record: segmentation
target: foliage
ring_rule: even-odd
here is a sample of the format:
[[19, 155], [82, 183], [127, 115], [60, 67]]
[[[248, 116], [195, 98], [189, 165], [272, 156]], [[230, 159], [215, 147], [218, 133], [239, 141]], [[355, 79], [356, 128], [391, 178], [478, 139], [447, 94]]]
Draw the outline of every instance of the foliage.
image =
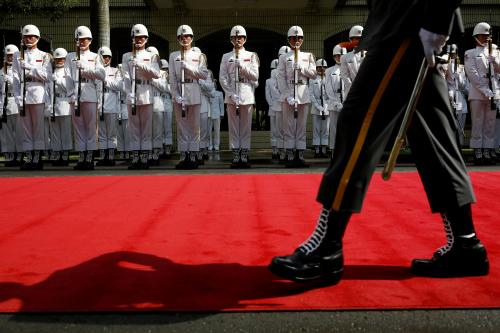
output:
[[1, 0], [0, 15], [0, 22], [4, 22], [5, 20], [21, 16], [33, 14], [45, 16], [53, 22], [62, 16], [69, 8], [77, 6], [82, 1], [74, 0]]

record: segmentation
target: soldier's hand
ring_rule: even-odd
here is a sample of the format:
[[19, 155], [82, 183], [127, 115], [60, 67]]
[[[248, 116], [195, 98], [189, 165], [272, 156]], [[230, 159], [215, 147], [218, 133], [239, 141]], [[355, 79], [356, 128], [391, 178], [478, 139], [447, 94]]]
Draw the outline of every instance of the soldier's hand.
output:
[[230, 96], [231, 100], [236, 104], [239, 104], [240, 100], [240, 97], [238, 95], [234, 95], [234, 94]]
[[429, 67], [433, 68], [436, 64], [435, 59], [435, 55], [441, 53], [442, 49], [449, 37], [445, 35], [438, 34], [427, 30], [422, 27], [419, 32], [419, 36], [423, 46], [425, 56], [427, 60]]
[[32, 65], [28, 63], [25, 59], [21, 59], [23, 60], [19, 60], [20, 67], [25, 70], [31, 70], [32, 66]]
[[83, 61], [77, 60], [76, 59], [75, 65], [77, 69], [85, 69], [85, 67], [83, 63], [81, 62]]
[[130, 58], [129, 65], [131, 68], [136, 67], [137, 67], [137, 60], [133, 58], [131, 60]]
[[326, 103], [324, 103], [323, 108], [324, 111], [327, 111], [328, 109], [328, 104]]
[[294, 65], [294, 69], [297, 70], [302, 70], [302, 68], [303, 68], [301, 63], [299, 62], [295, 62]]
[[287, 102], [290, 106], [294, 106], [296, 102], [296, 100], [292, 97], [291, 96], [286, 98]]
[[23, 103], [22, 104], [23, 100], [23, 97], [21, 96], [16, 96], [15, 99], [15, 101], [19, 108], [21, 108]]
[[177, 104], [181, 104], [186, 100], [181, 96], [176, 96], [175, 100]]
[[336, 103], [335, 108], [337, 111], [341, 110], [343, 108], [343, 104], [339, 102], [340, 103]]
[[324, 107], [320, 105], [316, 106], [316, 108], [319, 112], [323, 112], [324, 111]]
[[234, 62], [236, 67], [240, 68], [241, 66], [241, 59], [235, 59], [235, 60]]
[[493, 98], [495, 95], [495, 94], [492, 90], [488, 89], [481, 89], [482, 93], [487, 97], [489, 98]]

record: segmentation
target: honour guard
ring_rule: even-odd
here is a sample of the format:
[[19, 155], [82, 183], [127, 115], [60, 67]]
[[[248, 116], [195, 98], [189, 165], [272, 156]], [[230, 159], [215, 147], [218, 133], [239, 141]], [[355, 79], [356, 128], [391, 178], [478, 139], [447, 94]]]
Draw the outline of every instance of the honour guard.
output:
[[340, 72], [340, 60], [342, 55], [346, 53], [346, 50], [339, 45], [336, 45], [333, 49], [333, 57], [335, 62], [334, 66], [328, 68], [325, 72], [325, 89], [329, 101], [328, 108], [330, 116], [329, 133], [329, 146], [333, 157], [333, 151], [335, 147], [338, 117], [342, 108], [345, 97], [345, 90], [343, 87], [343, 83]]
[[209, 70], [209, 74], [206, 80], [199, 80], [200, 85], [201, 89], [201, 98], [200, 121], [200, 150], [198, 153], [197, 159], [199, 164], [203, 164], [203, 160], [208, 159], [209, 133], [209, 126], [210, 104], [210, 99], [214, 95], [215, 89], [213, 79], [213, 73]]
[[98, 149], [97, 140], [97, 108], [102, 92], [102, 82], [106, 77], [106, 72], [103, 66], [100, 56], [89, 49], [92, 39], [92, 34], [89, 28], [85, 26], [80, 26], [75, 29], [76, 52], [69, 53], [66, 60], [65, 66], [70, 73], [75, 83], [75, 94], [74, 92], [75, 106], [73, 120], [75, 147], [75, 151], [79, 152], [79, 158], [74, 170], [94, 170], [93, 152]]
[[130, 148], [133, 153], [131, 164], [128, 169], [148, 169], [148, 159], [149, 155], [152, 150], [152, 126], [154, 89], [151, 81], [160, 77], [159, 57], [145, 50], [145, 46], [149, 37], [148, 31], [144, 25], [138, 23], [132, 27], [131, 33], [132, 43], [132, 51], [123, 55], [122, 63], [124, 67], [125, 81], [125, 88], [127, 92], [129, 107], [129, 122]]
[[247, 51], [244, 47], [247, 37], [245, 29], [241, 26], [237, 25], [232, 28], [230, 34], [230, 40], [234, 47], [232, 51], [223, 55], [221, 62], [219, 74], [219, 81], [225, 93], [225, 102], [227, 106], [229, 137], [229, 146], [233, 153], [232, 168], [249, 167], [248, 160], [248, 154], [251, 143], [251, 134], [252, 114], [253, 106], [255, 102], [254, 90], [258, 83], [259, 71], [259, 61], [256, 53]]
[[172, 98], [170, 89], [169, 78], [169, 65], [167, 60], [163, 59], [161, 61], [161, 69], [162, 75], [165, 79], [167, 83], [167, 91], [162, 95], [164, 102], [165, 110], [163, 122], [163, 150], [164, 156], [169, 156], [171, 152], [172, 148], [173, 140], [173, 111]]
[[14, 96], [14, 82], [12, 66], [14, 55], [20, 51], [15, 45], [10, 44], [5, 47], [4, 52], [4, 56], [3, 69], [0, 74], [0, 140], [1, 152], [4, 153], [5, 161], [5, 166], [10, 167], [19, 166], [22, 159], [23, 130], [19, 114], [19, 109]]
[[168, 91], [168, 82], [161, 68], [161, 61], [158, 50], [153, 46], [149, 46], [146, 50], [152, 54], [156, 55], [156, 59], [160, 68], [160, 77], [152, 80], [153, 90], [153, 108], [152, 131], [152, 140], [153, 150], [151, 155], [148, 159], [148, 163], [151, 165], [159, 165], [159, 159], [161, 151], [163, 148], [163, 130], [165, 110], [164, 97], [163, 97]]
[[329, 101], [325, 88], [325, 71], [327, 67], [327, 62], [323, 58], [316, 61], [317, 78], [310, 80], [309, 86], [311, 101], [312, 102], [311, 111], [313, 123], [313, 144], [315, 151], [314, 158], [322, 157], [326, 157], [328, 144], [329, 132], [329, 122], [330, 122], [328, 106]]
[[468, 111], [466, 96], [468, 95], [469, 83], [465, 73], [464, 65], [460, 64], [460, 59], [457, 53], [458, 50], [456, 44], [452, 44], [449, 48], [449, 53], [448, 69], [446, 72], [446, 77], [448, 85], [451, 103], [457, 117], [457, 122], [459, 133], [459, 141], [462, 146], [465, 142], [464, 130], [466, 118]]
[[74, 100], [72, 97], [74, 94], [74, 83], [69, 72], [65, 67], [66, 58], [68, 53], [64, 48], [57, 48], [53, 53], [54, 68], [52, 77], [51, 92], [51, 96], [52, 112], [50, 124], [50, 139], [52, 151], [51, 161], [54, 166], [69, 166], [69, 153], [73, 148], [72, 131], [72, 111], [74, 107]]
[[106, 78], [103, 82], [103, 89], [99, 111], [99, 125], [98, 138], [100, 153], [100, 159], [97, 163], [98, 166], [114, 166], [115, 162], [114, 157], [117, 146], [117, 135], [118, 115], [120, 112], [120, 92], [122, 88], [122, 77], [119, 69], [111, 66], [112, 53], [109, 47], [103, 46], [98, 51], [104, 66], [106, 74]]
[[13, 67], [14, 83], [14, 92], [17, 99], [22, 125], [24, 130], [23, 141], [23, 149], [26, 153], [27, 158], [21, 169], [25, 170], [42, 169], [41, 151], [46, 149], [44, 116], [46, 96], [45, 88], [52, 75], [52, 71], [50, 55], [38, 49], [37, 44], [40, 38], [40, 33], [38, 28], [33, 25], [26, 25], [22, 30], [22, 45], [19, 55], [14, 57]]
[[304, 158], [304, 151], [306, 148], [306, 130], [307, 114], [310, 102], [310, 98], [308, 86], [308, 80], [316, 76], [316, 65], [314, 57], [311, 53], [300, 51], [304, 36], [302, 28], [298, 26], [292, 26], [288, 31], [288, 41], [292, 50], [280, 57], [278, 67], [278, 85], [280, 92], [283, 109], [284, 144], [286, 151], [287, 167], [299, 167], [306, 166]]
[[128, 125], [128, 112], [127, 93], [125, 88], [123, 65], [118, 63], [118, 68], [120, 72], [122, 79], [120, 87], [120, 111], [118, 115], [117, 138], [117, 150], [119, 153], [119, 159], [129, 159], [130, 143]]
[[179, 169], [192, 169], [198, 167], [196, 156], [200, 146], [200, 119], [201, 97], [201, 89], [198, 80], [202, 80], [206, 79], [208, 75], [208, 71], [206, 67], [206, 58], [202, 53], [193, 51], [191, 45], [193, 38], [193, 31], [191, 27], [187, 25], [180, 25], [177, 31], [177, 39], [181, 46], [181, 50], [170, 53], [169, 62], [171, 70], [169, 74], [169, 79], [172, 96], [174, 102], [173, 106], [177, 125], [177, 133], [178, 149], [180, 153], [180, 160], [176, 167]]
[[365, 51], [362, 50], [358, 52], [358, 46], [362, 36], [363, 27], [359, 25], [355, 25], [350, 29], [349, 34], [349, 38], [351, 42], [351, 45], [355, 45], [354, 49], [345, 55], [341, 57], [341, 64], [340, 66], [341, 76], [344, 83], [345, 94], [346, 96], [349, 91], [353, 81], [356, 76], [360, 66], [365, 56]]
[[482, 22], [476, 25], [473, 31], [473, 36], [476, 42], [476, 48], [465, 51], [465, 70], [470, 82], [470, 89], [468, 98], [470, 102], [472, 127], [470, 143], [470, 147], [474, 149], [474, 163], [477, 165], [485, 164], [487, 165], [495, 163], [491, 155], [494, 150], [494, 133], [496, 113], [496, 108], [495, 103], [500, 97], [495, 94], [495, 87], [496, 83], [494, 79], [495, 75], [500, 72], [500, 59], [497, 54], [492, 54], [491, 39], [491, 28], [488, 23]]
[[270, 69], [271, 68], [270, 78], [266, 80], [265, 93], [266, 100], [269, 106], [268, 110], [268, 114], [270, 119], [270, 136], [272, 151], [272, 159], [279, 159], [279, 155], [278, 144], [279, 136], [278, 129], [276, 125], [276, 112], [281, 112], [281, 103], [279, 99], [279, 92], [277, 88], [276, 74], [276, 70], [278, 63], [278, 58], [271, 61]]
[[[276, 106], [275, 111], [276, 123], [277, 143], [277, 147], [279, 154], [279, 163], [286, 163], [286, 151], [284, 147], [284, 143], [283, 112], [283, 104], [281, 100], [281, 93], [279, 89], [277, 77], [278, 75], [278, 70], [277, 68], [273, 71], [275, 72], [274, 76], [276, 87], [276, 93], [280, 95], [278, 95], [279, 107]], [[291, 48], [288, 46], [281, 46], [278, 52], [278, 65], [279, 63], [279, 58], [284, 54], [290, 52]]]
[[[217, 155], [219, 153], [220, 145], [220, 124], [221, 120], [224, 116], [224, 97], [223, 93], [219, 90], [217, 90], [217, 80], [213, 77], [214, 86], [214, 90], [213, 94], [210, 99], [210, 104], [209, 125], [208, 129], [209, 133], [209, 150], [214, 150]], [[214, 75], [210, 72], [212, 76]]]

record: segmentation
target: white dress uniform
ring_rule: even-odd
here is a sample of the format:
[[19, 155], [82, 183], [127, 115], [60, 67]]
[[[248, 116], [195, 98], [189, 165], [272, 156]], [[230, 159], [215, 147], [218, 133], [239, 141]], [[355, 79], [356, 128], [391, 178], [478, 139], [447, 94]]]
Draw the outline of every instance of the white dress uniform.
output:
[[[496, 116], [495, 134], [494, 147], [496, 151], [500, 146], [500, 100], [498, 100], [496, 104], [497, 111]], [[500, 73], [495, 76], [497, 84], [497, 88], [496, 95], [497, 93], [500, 97]], [[494, 154], [496, 159], [498, 155], [498, 154], [495, 152]]]
[[135, 152], [142, 151], [141, 156], [141, 163], [147, 162], [148, 152], [152, 150], [152, 121], [153, 105], [154, 89], [152, 85], [152, 79], [156, 79], [160, 77], [160, 72], [159, 63], [157, 56], [143, 49], [136, 52], [135, 59], [138, 62], [135, 70], [135, 77], [136, 93], [135, 98], [136, 112], [133, 116], [131, 106], [133, 102], [132, 81], [131, 81], [133, 69], [131, 63], [133, 56], [131, 52], [124, 54], [122, 60], [124, 72], [125, 89], [127, 93], [129, 105], [129, 123], [130, 149]]
[[210, 99], [209, 127], [208, 129], [209, 135], [209, 150], [214, 149], [217, 153], [220, 148], [220, 127], [221, 119], [224, 115], [224, 97], [222, 92], [215, 89], [212, 96]]
[[336, 136], [337, 128], [337, 124], [339, 115], [342, 109], [343, 103], [345, 96], [345, 90], [343, 86], [343, 82], [341, 78], [340, 69], [340, 65], [336, 64], [326, 69], [325, 74], [325, 89], [329, 99], [328, 108], [330, 113], [329, 136], [329, 147], [331, 150], [335, 149]]
[[311, 104], [311, 109], [313, 128], [313, 145], [315, 148], [317, 154], [323, 154], [323, 146], [325, 147], [324, 152], [326, 155], [326, 148], [329, 144], [329, 126], [330, 122], [328, 106], [329, 102], [325, 87], [326, 77], [322, 78], [319, 74], [316, 78], [310, 80], [309, 85]]
[[316, 76], [316, 68], [314, 56], [308, 52], [298, 52], [298, 61], [301, 67], [298, 74], [297, 91], [297, 96], [295, 96], [298, 106], [298, 115], [296, 119], [294, 117], [294, 106], [289, 104], [287, 98], [294, 98], [294, 51], [292, 50], [280, 56], [277, 71], [278, 69], [277, 77], [278, 87], [281, 94], [281, 98], [283, 113], [284, 146], [287, 151], [287, 157], [290, 161], [293, 148], [299, 150], [299, 153], [306, 149], [306, 132], [307, 114], [311, 100], [308, 85], [308, 80]]
[[346, 54], [341, 56], [340, 65], [340, 71], [342, 80], [343, 80], [345, 92], [346, 97], [355, 78], [367, 51], [360, 51], [356, 53], [356, 49], [352, 51]]
[[266, 80], [266, 88], [265, 92], [266, 100], [269, 106], [270, 125], [271, 131], [271, 146], [273, 147], [273, 154], [277, 154], [274, 149], [282, 150], [284, 148], [283, 133], [283, 118], [282, 107], [280, 99], [280, 93], [278, 89], [277, 80], [276, 78], [277, 74], [277, 69], [271, 70], [270, 78]]
[[[45, 139], [45, 125], [44, 120], [45, 108], [45, 104], [47, 97], [46, 90], [46, 86], [52, 74], [52, 68], [49, 54], [38, 49], [27, 49], [24, 54], [25, 63], [29, 64], [29, 68], [22, 69], [20, 64], [19, 53], [15, 53], [13, 61], [14, 93], [18, 98], [18, 106], [22, 103], [23, 96], [25, 96], [24, 103], [25, 116], [21, 116], [21, 121], [24, 130], [23, 143], [23, 150], [27, 152], [35, 151], [35, 155], [39, 154], [41, 150], [47, 149]], [[24, 77], [25, 93], [21, 81]], [[37, 155], [32, 162], [37, 163]], [[28, 155], [28, 161], [30, 160]]]
[[[493, 74], [500, 73], [500, 59], [497, 54], [492, 64], [488, 59], [488, 48], [478, 46], [474, 49], [470, 49], [465, 52], [465, 70], [470, 83], [469, 98], [471, 111], [472, 127], [470, 147], [476, 149], [483, 149], [484, 158], [487, 158], [489, 154], [489, 149], [492, 149], [494, 144], [494, 136], [496, 112], [491, 110], [490, 99], [487, 95], [490, 90], [488, 75], [490, 68]], [[495, 96], [495, 98], [500, 98], [500, 96]], [[480, 158], [483, 156], [476, 156]]]
[[74, 96], [74, 82], [69, 73], [65, 67], [56, 67], [54, 70], [53, 79], [50, 90], [52, 95], [51, 104], [55, 102], [53, 106], [53, 111], [54, 121], [50, 121], [50, 136], [51, 148], [54, 154], [53, 159], [55, 161], [64, 158], [64, 161], [67, 162], [69, 153], [73, 148], [72, 129], [72, 111], [74, 108], [74, 99], [71, 97]]
[[[239, 82], [237, 83], [235, 79], [237, 68], [235, 64], [236, 58], [234, 50], [223, 55], [220, 66], [219, 77], [219, 81], [225, 93], [225, 102], [227, 106], [229, 137], [229, 147], [233, 152], [233, 161], [237, 152], [245, 157], [251, 146], [251, 130], [253, 105], [255, 104], [255, 98], [254, 91], [258, 84], [259, 72], [259, 63], [257, 55], [253, 52], [248, 51], [242, 46], [239, 50], [239, 59], [240, 64], [239, 75]], [[239, 100], [239, 116], [236, 112], [236, 106], [233, 96], [238, 96]], [[238, 95], [235, 94], [238, 88]]]
[[164, 102], [165, 109], [163, 125], [163, 141], [164, 151], [166, 155], [170, 154], [173, 143], [173, 105], [168, 73], [167, 71], [162, 71], [164, 76], [167, 81], [167, 89], [163, 95], [162, 95]]
[[[76, 61], [77, 57], [75, 52], [69, 53], [66, 59], [65, 66], [73, 79], [75, 88], [74, 96], [75, 100], [75, 104], [80, 102], [80, 116], [73, 115], [74, 136], [75, 144], [75, 151], [80, 152], [87, 152], [88, 162], [92, 160], [92, 152], [98, 149], [97, 140], [97, 106], [102, 94], [102, 82], [106, 77], [106, 72], [103, 66], [100, 56], [96, 53], [87, 50], [80, 52], [80, 60], [82, 65], [81, 71], [81, 76], [79, 79], [79, 70], [76, 66]], [[80, 89], [80, 96], [78, 96], [78, 89]], [[78, 87], [80, 81], [82, 87]]]
[[[128, 127], [128, 110], [127, 93], [125, 89], [125, 83], [122, 79], [121, 83], [120, 98], [120, 113], [118, 114], [117, 137], [117, 150], [120, 154], [120, 158], [128, 158], [128, 154], [130, 150], [130, 143]], [[123, 79], [123, 73], [122, 76]]]
[[451, 103], [457, 118], [457, 124], [459, 127], [459, 136], [460, 144], [463, 145], [465, 141], [464, 129], [466, 118], [468, 111], [466, 95], [468, 95], [469, 86], [469, 82], [466, 76], [464, 67], [462, 64], [456, 65], [456, 60], [451, 58], [446, 77], [448, 85]]
[[160, 71], [160, 77], [152, 81], [154, 91], [153, 114], [153, 127], [152, 131], [153, 139], [153, 153], [152, 158], [155, 164], [159, 163], [158, 162], [160, 153], [163, 148], [164, 142], [164, 133], [165, 119], [168, 105], [167, 104], [165, 96], [170, 92], [167, 75], [165, 71]]
[[208, 157], [207, 149], [208, 149], [210, 139], [209, 132], [209, 124], [210, 104], [210, 100], [215, 92], [215, 88], [214, 83], [210, 77], [205, 80], [199, 80], [200, 85], [201, 89], [201, 96], [200, 119], [200, 150], [198, 154], [198, 160]]
[[[23, 148], [23, 130], [19, 114], [19, 109], [14, 96], [14, 84], [12, 68], [11, 64], [5, 67], [6, 73], [0, 70], [0, 116], [5, 115], [5, 122], [2, 123], [2, 127], [0, 130], [0, 142], [1, 152], [5, 154], [5, 158], [7, 162], [15, 160], [17, 152], [21, 155]], [[7, 90], [7, 95], [4, 94]]]
[[194, 153], [199, 151], [200, 143], [200, 119], [201, 97], [201, 89], [198, 80], [205, 80], [208, 76], [208, 70], [206, 67], [206, 59], [203, 54], [189, 49], [184, 53], [184, 60], [187, 65], [185, 69], [184, 100], [186, 111], [185, 117], [182, 117], [182, 104], [176, 102], [177, 97], [182, 97], [181, 90], [181, 51], [176, 51], [171, 53], [169, 59], [170, 72], [169, 81], [172, 94], [173, 106], [177, 127], [177, 133], [178, 149], [181, 153], [181, 157], [188, 152]]

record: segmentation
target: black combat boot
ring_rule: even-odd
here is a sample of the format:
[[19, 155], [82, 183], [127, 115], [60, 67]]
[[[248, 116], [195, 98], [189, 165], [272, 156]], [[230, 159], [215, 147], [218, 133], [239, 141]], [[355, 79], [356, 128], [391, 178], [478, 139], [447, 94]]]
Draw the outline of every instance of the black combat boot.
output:
[[411, 272], [416, 275], [420, 276], [437, 277], [452, 277], [475, 276], [487, 275], [489, 271], [489, 263], [486, 250], [484, 246], [476, 236], [473, 228], [470, 204], [461, 207], [449, 213], [443, 213], [442, 216], [446, 234], [447, 243], [436, 251], [431, 259], [413, 259], [411, 266]]
[[351, 212], [331, 212], [326, 209], [323, 209], [318, 220], [316, 228], [308, 240], [301, 245], [291, 255], [274, 257], [269, 265], [269, 269], [275, 274], [283, 278], [298, 282], [308, 282], [319, 281], [331, 284], [337, 283], [341, 278], [343, 271], [343, 263], [342, 240], [347, 224], [351, 215]]

